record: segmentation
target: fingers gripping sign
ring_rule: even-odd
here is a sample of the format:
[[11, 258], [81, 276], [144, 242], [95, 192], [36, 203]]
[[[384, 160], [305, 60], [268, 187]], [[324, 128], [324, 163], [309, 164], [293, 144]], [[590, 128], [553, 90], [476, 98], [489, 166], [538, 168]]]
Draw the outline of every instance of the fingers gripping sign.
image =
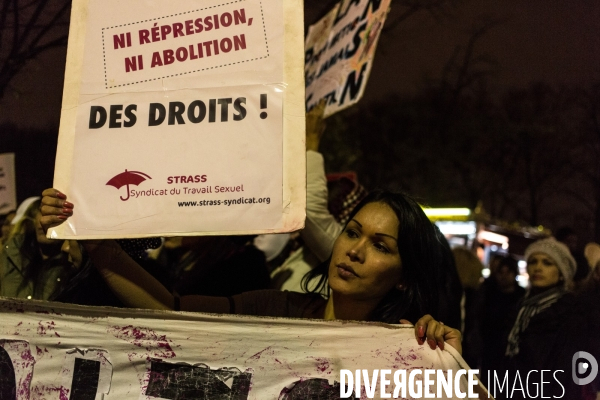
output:
[[[432, 350], [438, 347], [443, 350], [446, 343], [450, 345], [462, 355], [462, 343], [461, 345], [462, 336], [459, 330], [447, 326], [442, 322], [435, 320], [431, 315], [427, 314], [418, 320], [414, 326], [415, 330], [415, 337], [420, 345], [422, 345], [426, 342]], [[399, 321], [404, 324], [412, 324], [406, 320]]]
[[52, 188], [43, 191], [42, 196], [40, 211], [42, 215], [41, 220], [42, 229], [47, 233], [48, 229], [59, 225], [73, 215], [73, 211], [74, 205], [67, 201], [67, 196], [56, 189]]

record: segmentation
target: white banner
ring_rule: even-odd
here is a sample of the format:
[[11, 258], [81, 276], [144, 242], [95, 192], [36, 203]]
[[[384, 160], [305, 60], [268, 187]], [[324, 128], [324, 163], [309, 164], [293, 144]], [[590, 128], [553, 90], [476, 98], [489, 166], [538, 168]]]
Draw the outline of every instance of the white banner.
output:
[[390, 7], [391, 0], [342, 0], [322, 19], [309, 27], [305, 43], [305, 66], [306, 108], [310, 111], [321, 99], [326, 99], [325, 117], [357, 103], [362, 96], [369, 76], [377, 43]]
[[16, 195], [15, 170], [15, 153], [4, 153], [0, 155], [0, 214], [4, 214], [11, 210], [16, 210], [17, 206]]
[[54, 186], [67, 194], [76, 209], [74, 217], [49, 233], [55, 238], [94, 238], [283, 232], [302, 228], [305, 211], [305, 174], [303, 92], [301, 39], [302, 31], [302, 4], [297, 0], [276, 1], [272, 0], [182, 0], [166, 2], [155, 0], [76, 0], [73, 4], [64, 97]]
[[[469, 368], [451, 345], [442, 350], [417, 345], [413, 327], [376, 324], [248, 317], [75, 306], [64, 304], [2, 299], [0, 303], [0, 368], [13, 371], [14, 377], [0, 379], [0, 392], [7, 392], [15, 387], [19, 400], [33, 399], [57, 400], [102, 399], [134, 400], [169, 399], [229, 399], [246, 400], [339, 398], [341, 378], [351, 398], [382, 398], [380, 375], [373, 378], [374, 371], [391, 370], [383, 389], [391, 395], [395, 388], [393, 373], [403, 370], [406, 383], [410, 374], [418, 378], [403, 390], [415, 392], [423, 383], [425, 370], [441, 369], [445, 375]], [[341, 370], [349, 370], [354, 374], [358, 369], [367, 371], [370, 379], [349, 385], [347, 373], [342, 379]], [[469, 371], [463, 371], [462, 376], [456, 378], [456, 393], [469, 393]], [[434, 378], [427, 390], [436, 394], [439, 383]], [[488, 395], [479, 385], [472, 385], [471, 389]], [[435, 398], [459, 398], [443, 394]]]

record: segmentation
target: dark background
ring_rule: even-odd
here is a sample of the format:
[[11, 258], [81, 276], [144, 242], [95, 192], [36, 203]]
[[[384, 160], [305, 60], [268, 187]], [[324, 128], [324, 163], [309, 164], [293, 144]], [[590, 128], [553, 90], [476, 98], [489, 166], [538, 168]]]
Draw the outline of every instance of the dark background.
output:
[[[582, 240], [600, 240], [600, 128], [600, 2], [588, 0], [468, 1], [450, 0], [392, 0], [392, 8], [381, 37], [364, 98], [359, 104], [330, 118], [322, 146], [329, 171], [355, 170], [367, 189], [382, 186], [408, 191], [430, 206], [481, 207], [492, 219], [514, 227], [542, 225], [554, 230], [563, 225], [573, 226]], [[70, 3], [63, 0], [1, 1], [0, 25], [0, 152], [17, 152], [17, 193], [19, 201], [51, 186], [59, 122]], [[311, 0], [305, 3], [306, 27], [320, 17], [336, 3]]]

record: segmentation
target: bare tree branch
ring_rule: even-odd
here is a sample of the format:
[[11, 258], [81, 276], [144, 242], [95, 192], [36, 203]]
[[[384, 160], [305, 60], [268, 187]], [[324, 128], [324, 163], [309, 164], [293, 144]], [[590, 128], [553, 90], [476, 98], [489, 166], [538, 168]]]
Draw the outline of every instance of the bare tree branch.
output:
[[23, 30], [23, 33], [20, 39], [21, 43], [25, 44], [28, 38], [32, 31], [34, 25], [37, 21], [40, 15], [44, 9], [47, 3], [46, 1], [41, 1], [36, 8]]
[[387, 33], [392, 31], [412, 16], [421, 11], [427, 11], [434, 19], [439, 20], [450, 13], [446, 10], [453, 8], [457, 0], [402, 0], [395, 3], [394, 7], [405, 7], [401, 14], [387, 21], [383, 30], [382, 33]]
[[393, 20], [386, 24], [382, 31], [382, 33], [386, 33], [391, 31], [396, 28], [396, 27], [416, 13], [420, 10], [420, 8], [416, 6], [411, 6], [399, 16], [397, 17]]
[[66, 46], [68, 34], [67, 26], [68, 22], [68, 11], [70, 7], [70, 0], [32, 0], [25, 2], [18, 0], [2, 0], [0, 20], [0, 99], [4, 95], [11, 82], [27, 63], [48, 49]]
[[2, 51], [4, 40], [3, 42], [4, 35], [6, 28], [6, 22], [9, 14], [8, 10], [10, 5], [9, 1], [4, 0], [2, 4], [2, 10], [0, 14], [0, 52]]

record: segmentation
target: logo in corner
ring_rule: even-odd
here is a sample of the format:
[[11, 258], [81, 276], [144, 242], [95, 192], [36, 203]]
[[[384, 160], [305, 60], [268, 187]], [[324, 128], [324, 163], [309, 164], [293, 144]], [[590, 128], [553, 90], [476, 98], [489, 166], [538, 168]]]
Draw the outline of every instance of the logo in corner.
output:
[[[591, 354], [584, 351], [578, 351], [573, 355], [572, 362], [572, 377], [574, 382], [578, 385], [586, 385], [592, 382], [596, 377], [598, 373], [598, 362]], [[588, 375], [585, 377], [581, 376]]]
[[122, 188], [123, 186], [127, 187], [127, 198], [120, 197], [121, 200], [124, 201], [128, 200], [130, 196], [130, 192], [129, 185], [138, 185], [148, 179], [153, 179], [148, 175], [138, 171], [126, 171], [118, 174], [110, 179], [106, 184], [107, 185], [113, 186], [118, 189]]

